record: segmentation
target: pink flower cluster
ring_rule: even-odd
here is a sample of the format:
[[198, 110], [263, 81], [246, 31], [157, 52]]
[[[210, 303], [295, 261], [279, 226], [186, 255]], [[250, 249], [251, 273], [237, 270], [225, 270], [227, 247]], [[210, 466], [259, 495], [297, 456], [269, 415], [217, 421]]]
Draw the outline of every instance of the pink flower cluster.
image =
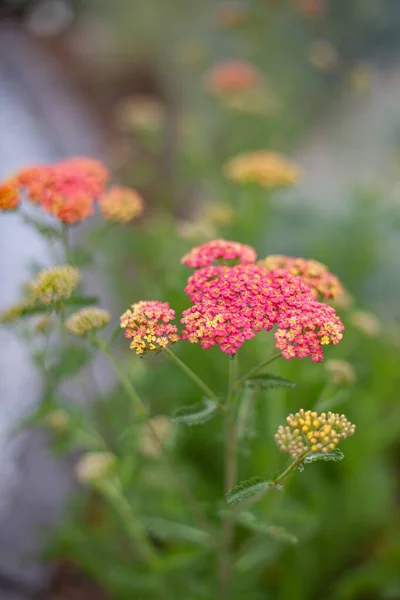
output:
[[181, 261], [190, 266], [200, 266], [189, 279], [185, 290], [194, 305], [184, 311], [181, 321], [185, 327], [181, 337], [206, 349], [218, 345], [225, 354], [235, 354], [245, 341], [251, 339], [261, 330], [269, 331], [277, 324], [275, 336], [276, 345], [286, 359], [309, 356], [317, 363], [323, 359], [322, 347], [327, 344], [337, 344], [342, 336], [343, 327], [333, 308], [315, 301], [314, 291], [299, 278], [285, 269], [268, 269], [261, 264], [248, 264], [211, 266], [216, 257], [227, 260], [244, 256], [248, 263], [255, 261], [255, 251], [247, 246], [218, 239], [195, 249]]
[[255, 250], [251, 247], [240, 243], [217, 239], [201, 246], [195, 247], [186, 255], [181, 260], [181, 264], [185, 264], [192, 268], [198, 268], [212, 265], [216, 261], [222, 263], [225, 261], [236, 261], [242, 264], [250, 264], [255, 262], [257, 257]]
[[142, 301], [135, 304], [121, 316], [120, 321], [121, 327], [125, 329], [125, 337], [131, 339], [130, 348], [135, 350], [137, 354], [144, 354], [150, 351], [159, 352], [170, 343], [174, 343], [179, 340], [178, 330], [176, 326], [170, 323], [175, 317], [175, 311], [171, 309], [167, 302], [163, 303], [158, 301]]

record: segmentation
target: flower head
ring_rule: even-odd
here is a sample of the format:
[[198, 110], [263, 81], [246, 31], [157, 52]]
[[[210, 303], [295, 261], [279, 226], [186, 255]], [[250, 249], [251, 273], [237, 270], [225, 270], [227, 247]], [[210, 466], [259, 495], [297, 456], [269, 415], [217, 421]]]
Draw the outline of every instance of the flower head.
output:
[[33, 167], [22, 171], [18, 176], [19, 185], [25, 188], [30, 200], [41, 205], [44, 209], [52, 214], [65, 223], [72, 224], [84, 220], [94, 212], [94, 200], [104, 192], [105, 186], [109, 178], [109, 173], [103, 164], [96, 160], [84, 157], [77, 157], [62, 161], [56, 164]]
[[289, 453], [294, 460], [310, 452], [318, 452], [327, 453], [335, 450], [340, 441], [354, 434], [356, 428], [345, 416], [330, 412], [318, 414], [318, 412], [302, 409], [295, 414], [290, 414], [287, 418], [287, 426], [279, 426], [275, 439], [281, 451]]
[[39, 272], [34, 282], [28, 286], [28, 292], [29, 298], [32, 303], [36, 303], [43, 304], [47, 306], [69, 298], [77, 286], [80, 278], [79, 270], [69, 265], [50, 268]]
[[142, 197], [133, 189], [123, 186], [111, 186], [99, 199], [99, 205], [104, 218], [113, 221], [127, 223], [142, 213], [144, 208], [144, 203]]
[[167, 440], [171, 431], [171, 419], [164, 415], [156, 415], [143, 425], [141, 432], [141, 437], [139, 447], [139, 451], [144, 455], [148, 457], [156, 457], [160, 455], [163, 449], [163, 445]]
[[242, 264], [247, 264], [254, 263], [256, 259], [256, 253], [254, 249], [247, 245], [236, 242], [227, 241], [222, 239], [217, 239], [197, 247], [195, 247], [186, 255], [181, 260], [181, 264], [185, 264], [192, 268], [198, 268], [212, 265], [216, 261], [236, 261]]
[[276, 347], [282, 351], [282, 355], [285, 359], [289, 360], [295, 357], [302, 358], [309, 356], [313, 362], [321, 362], [323, 358], [323, 346], [331, 344], [337, 345], [343, 336], [344, 326], [332, 307], [315, 301], [306, 301], [300, 303], [298, 307], [289, 308], [281, 313], [278, 318], [278, 327], [274, 335]]
[[0, 211], [12, 210], [16, 209], [19, 203], [19, 189], [18, 183], [14, 178], [6, 181], [0, 185]]
[[261, 76], [258, 69], [252, 64], [241, 59], [221, 61], [219, 62], [206, 74], [206, 87], [212, 93], [218, 96], [230, 93], [253, 88], [259, 84]]
[[171, 309], [167, 302], [163, 303], [158, 301], [142, 301], [135, 304], [120, 317], [121, 327], [125, 329], [125, 337], [131, 339], [130, 348], [136, 351], [136, 354], [144, 354], [151, 351], [159, 352], [171, 343], [176, 343], [179, 339], [177, 327], [170, 323], [175, 317], [175, 311]]
[[352, 365], [348, 362], [344, 360], [336, 359], [331, 359], [325, 362], [325, 370], [327, 371], [330, 381], [335, 385], [350, 385], [354, 383], [356, 379], [355, 371]]
[[79, 336], [83, 336], [94, 330], [98, 330], [104, 328], [111, 320], [111, 314], [106, 310], [95, 307], [85, 307], [74, 313], [66, 320], [65, 325], [69, 332]]
[[372, 338], [378, 337], [382, 329], [382, 325], [377, 316], [370, 312], [358, 310], [351, 313], [350, 317], [352, 325], [361, 332], [365, 335]]
[[116, 462], [115, 456], [109, 452], [101, 451], [103, 452], [88, 452], [81, 457], [76, 466], [75, 471], [78, 480], [82, 483], [94, 483], [100, 481], [109, 475], [115, 466]]
[[301, 278], [304, 283], [312, 290], [316, 298], [321, 297], [328, 299], [335, 299], [343, 293], [342, 285], [336, 276], [329, 272], [328, 268], [323, 264], [311, 259], [298, 258], [279, 255], [271, 255], [260, 262], [269, 269], [281, 268], [286, 269], [292, 274]]
[[165, 119], [165, 110], [163, 105], [153, 97], [136, 95], [122, 100], [118, 105], [116, 109], [116, 119], [121, 129], [128, 131], [158, 131], [161, 127]]
[[245, 184], [254, 183], [266, 188], [276, 188], [294, 185], [300, 178], [300, 171], [291, 161], [282, 154], [274, 152], [260, 150], [238, 155], [231, 159], [225, 166], [225, 174], [227, 178], [238, 184]]

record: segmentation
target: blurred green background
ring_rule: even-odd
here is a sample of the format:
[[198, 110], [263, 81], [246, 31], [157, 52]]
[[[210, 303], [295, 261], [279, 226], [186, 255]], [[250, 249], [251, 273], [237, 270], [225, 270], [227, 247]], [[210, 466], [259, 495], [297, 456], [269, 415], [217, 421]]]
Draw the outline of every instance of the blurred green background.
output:
[[[313, 188], [312, 162], [306, 160], [307, 141], [314, 131], [325, 131], [321, 152], [327, 151], [332, 127], [323, 127], [333, 113], [340, 125], [344, 97], [360, 108], [373, 96], [377, 78], [390, 66], [399, 66], [400, 3], [395, 0], [254, 0], [232, 2], [164, 0], [95, 0], [75, 4], [76, 18], [61, 40], [42, 40], [44, 46], [56, 48], [65, 58], [96, 112], [102, 116], [115, 178], [139, 189], [146, 201], [145, 215], [133, 225], [108, 231], [96, 246], [95, 257], [117, 315], [134, 302], [144, 299], [167, 300], [179, 315], [190, 303], [182, 291], [190, 271], [179, 260], [192, 246], [219, 237], [254, 244], [260, 257], [277, 253], [319, 259], [337, 274], [353, 299], [337, 309], [347, 327], [342, 343], [327, 350], [327, 358], [347, 360], [355, 370], [353, 385], [330, 385], [324, 364], [313, 364], [309, 360], [277, 361], [270, 370], [297, 382], [296, 389], [257, 391], [240, 450], [240, 479], [284, 469], [288, 459], [279, 453], [272, 436], [289, 412], [321, 403], [347, 415], [357, 426], [356, 436], [342, 444], [346, 459], [339, 464], [317, 463], [294, 475], [284, 492], [274, 492], [254, 508], [265, 528], [254, 533], [248, 523], [239, 524], [236, 538], [234, 598], [292, 600], [378, 600], [400, 598], [399, 442], [400, 424], [399, 384], [400, 334], [398, 319], [399, 268], [398, 139], [398, 119], [388, 126], [389, 160], [373, 182], [358, 181], [357, 169], [343, 195], [332, 202], [329, 191], [341, 173], [331, 160], [317, 201], [308, 197]], [[161, 597], [157, 582], [142, 569], [129, 550], [121, 523], [95, 493], [84, 493], [72, 500], [70, 512], [49, 541], [48, 556], [70, 559], [117, 600], [176, 597], [208, 600], [215, 597], [215, 563], [197, 530], [192, 530], [189, 509], [170, 485], [170, 477], [162, 463], [149, 457], [138, 460], [129, 450], [129, 439], [120, 436], [131, 416], [129, 405], [120, 388], [100, 395], [92, 388], [93, 403], [88, 416], [124, 463], [126, 492], [135, 509], [147, 519], [154, 538], [169, 560], [168, 583]], [[174, 429], [169, 451], [215, 527], [223, 506], [222, 423], [218, 417], [200, 427]], [[180, 406], [200, 401], [199, 390], [162, 356], [138, 359], [121, 340], [114, 347], [124, 369], [157, 414], [171, 416]], [[224, 162], [233, 155], [258, 149], [282, 150], [303, 168], [305, 184], [286, 192], [270, 192], [237, 187], [224, 177]], [[225, 60], [246, 60], [259, 70], [261, 80], [255, 93], [213, 94], [207, 84], [210, 71]], [[207, 350], [181, 342], [175, 352], [220, 393], [224, 392], [229, 359], [217, 349]], [[242, 368], [250, 368], [272, 352], [271, 335], [261, 334], [241, 352]], [[335, 145], [345, 156], [349, 172], [357, 151]], [[373, 134], [367, 142], [379, 163], [381, 150]], [[55, 434], [56, 448], [68, 448], [68, 439]], [[97, 232], [85, 232], [81, 245], [90, 244]], [[171, 526], [171, 522], [187, 523], [187, 531]]]

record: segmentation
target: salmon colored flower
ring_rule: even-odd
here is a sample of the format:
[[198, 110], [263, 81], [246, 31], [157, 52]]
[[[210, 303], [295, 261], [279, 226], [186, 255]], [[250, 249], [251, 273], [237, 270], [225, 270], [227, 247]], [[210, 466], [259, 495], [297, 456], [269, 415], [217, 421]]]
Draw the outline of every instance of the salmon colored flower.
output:
[[224, 169], [226, 177], [235, 183], [243, 185], [253, 183], [269, 189], [290, 186], [296, 184], [300, 178], [300, 170], [290, 160], [280, 153], [261, 150], [238, 155], [227, 162]]
[[28, 286], [28, 294], [30, 302], [34, 304], [43, 304], [47, 306], [69, 298], [77, 286], [80, 278], [79, 270], [69, 265], [64, 266], [59, 266], [43, 270], [39, 272], [34, 282]]
[[243, 264], [255, 263], [256, 257], [256, 253], [254, 249], [247, 245], [236, 242], [227, 241], [222, 239], [217, 239], [197, 247], [195, 247], [186, 255], [181, 260], [181, 264], [185, 264], [192, 268], [197, 268], [212, 265], [216, 260], [219, 264], [224, 261], [238, 261]]
[[75, 335], [84, 336], [92, 331], [104, 328], [111, 320], [111, 314], [106, 310], [95, 307], [85, 307], [69, 316], [65, 323], [66, 329]]
[[292, 0], [295, 7], [302, 13], [306, 16], [310, 18], [317, 18], [322, 16], [326, 13], [327, 9], [327, 0]]
[[97, 160], [84, 157], [76, 157], [50, 165], [38, 166], [26, 169], [18, 175], [18, 180], [21, 187], [25, 188], [28, 197], [32, 202], [40, 204], [42, 208], [54, 215], [60, 220], [66, 223], [71, 224], [84, 220], [94, 212], [94, 201], [104, 192], [106, 184], [109, 178], [109, 174], [105, 166]]
[[144, 203], [142, 197], [134, 190], [128, 187], [122, 186], [111, 186], [99, 199], [99, 205], [104, 218], [113, 221], [127, 223], [142, 213], [144, 208]]
[[281, 451], [289, 453], [294, 460], [295, 460], [308, 453], [321, 452], [325, 454], [334, 451], [337, 447], [339, 442], [354, 434], [356, 427], [342, 414], [329, 412], [319, 414], [314, 411], [301, 409], [295, 414], [290, 414], [287, 418], [287, 426], [279, 426], [275, 439]]
[[121, 328], [125, 329], [125, 337], [131, 339], [130, 348], [136, 351], [136, 354], [144, 354], [151, 351], [159, 352], [171, 343], [176, 343], [179, 339], [177, 327], [170, 322], [175, 318], [175, 311], [171, 309], [167, 302], [163, 303], [158, 301], [142, 301], [135, 304], [120, 317]]
[[19, 203], [19, 195], [18, 182], [14, 179], [9, 179], [0, 185], [0, 211], [14, 210], [18, 207]]
[[331, 273], [325, 265], [315, 260], [277, 255], [270, 255], [260, 263], [270, 270], [278, 268], [282, 268], [287, 270], [293, 275], [301, 277], [302, 281], [312, 290], [316, 298], [321, 297], [328, 299], [335, 299], [343, 293], [343, 288], [337, 277]]
[[227, 60], [218, 62], [206, 75], [205, 80], [207, 89], [212, 93], [219, 96], [253, 88], [259, 84], [261, 77], [259, 70], [252, 64], [243, 60], [235, 59], [237, 60]]

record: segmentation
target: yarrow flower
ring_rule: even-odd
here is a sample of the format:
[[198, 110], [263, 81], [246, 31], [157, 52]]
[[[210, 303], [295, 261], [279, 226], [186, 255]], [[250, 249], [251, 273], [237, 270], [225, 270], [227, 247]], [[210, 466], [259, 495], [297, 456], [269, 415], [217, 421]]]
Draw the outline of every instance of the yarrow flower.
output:
[[84, 220], [94, 212], [94, 200], [104, 192], [106, 184], [109, 178], [109, 174], [105, 166], [99, 161], [83, 157], [76, 157], [51, 165], [38, 166], [29, 168], [21, 172], [17, 177], [20, 186], [25, 189], [28, 197], [32, 202], [40, 204], [42, 208], [54, 215], [60, 220], [66, 223], [71, 224]]
[[15, 210], [19, 204], [19, 197], [18, 182], [14, 179], [10, 179], [0, 185], [0, 210]]
[[284, 312], [280, 313], [278, 320], [278, 328], [274, 335], [277, 348], [282, 351], [282, 355], [285, 359], [310, 357], [313, 362], [321, 362], [323, 358], [323, 346], [330, 344], [337, 345], [343, 336], [344, 326], [332, 307], [318, 302], [304, 302], [299, 308], [290, 308]]
[[256, 87], [259, 83], [261, 78], [259, 70], [252, 64], [243, 60], [227, 60], [218, 62], [206, 75], [205, 81], [207, 89], [212, 93], [218, 96]]
[[330, 381], [335, 385], [351, 385], [356, 381], [356, 377], [354, 369], [352, 365], [348, 362], [344, 360], [336, 359], [331, 359], [325, 362], [325, 370], [327, 371]]
[[33, 283], [29, 284], [28, 289], [28, 294], [30, 302], [43, 304], [47, 306], [69, 298], [77, 286], [80, 278], [79, 270], [69, 265], [59, 266], [40, 271]]
[[131, 97], [125, 98], [117, 105], [116, 112], [116, 119], [120, 128], [126, 131], [143, 131], [151, 132], [158, 131], [162, 126], [165, 120], [165, 108], [160, 102], [153, 97], [149, 96], [136, 95]]
[[[228, 354], [235, 354], [245, 341], [251, 339], [262, 330], [270, 331], [277, 324], [275, 336], [276, 347], [282, 351], [282, 356], [287, 359], [310, 356], [313, 361], [321, 361], [323, 357], [323, 346], [329, 344], [337, 344], [342, 336], [343, 326], [334, 309], [315, 300], [314, 293], [302, 280], [285, 269], [275, 269], [269, 270], [261, 264], [241, 264], [233, 266], [211, 265], [216, 257], [221, 258], [221, 252], [214, 252], [215, 244], [211, 243], [192, 250], [182, 261], [198, 269], [189, 277], [185, 290], [193, 305], [182, 313], [181, 323], [185, 326], [181, 337], [193, 343], [198, 343], [205, 349], [218, 345], [222, 351]], [[255, 251], [246, 247], [246, 256], [255, 261]], [[230, 248], [231, 242], [224, 242], [223, 249]], [[225, 255], [222, 251], [222, 258], [231, 258], [231, 254]]]
[[170, 418], [164, 415], [156, 415], [143, 425], [141, 431], [139, 447], [139, 452], [145, 456], [152, 458], [159, 456], [162, 452], [164, 443], [166, 442], [171, 432], [172, 427], [172, 423]]
[[287, 426], [279, 426], [275, 439], [281, 451], [289, 453], [294, 460], [310, 452], [321, 452], [325, 454], [336, 449], [339, 442], [354, 434], [356, 427], [345, 416], [330, 412], [318, 414], [317, 412], [308, 410], [301, 409], [295, 414], [290, 414], [287, 418]]
[[151, 351], [159, 352], [171, 343], [179, 341], [178, 328], [170, 322], [175, 318], [175, 311], [171, 309], [167, 302], [163, 303], [158, 301], [142, 301], [135, 304], [120, 317], [121, 328], [125, 329], [125, 337], [131, 339], [130, 348], [136, 351], [136, 354], [144, 354]]
[[118, 222], [127, 223], [142, 213], [144, 208], [144, 203], [142, 197], [133, 189], [119, 185], [110, 187], [99, 199], [99, 203], [100, 209], [105, 219]]
[[290, 160], [280, 153], [261, 150], [238, 155], [234, 157], [225, 164], [225, 174], [227, 178], [238, 184], [246, 184], [253, 183], [270, 189], [294, 185], [300, 178], [300, 170]]
[[247, 264], [254, 263], [256, 259], [256, 253], [253, 248], [244, 244], [228, 241], [221, 239], [217, 239], [197, 247], [195, 247], [186, 255], [181, 260], [181, 264], [185, 264], [192, 268], [196, 268], [205, 267], [211, 265], [216, 261], [220, 263], [223, 261], [238, 261], [242, 264]]
[[277, 255], [270, 255], [260, 262], [268, 269], [285, 268], [293, 275], [301, 277], [302, 281], [312, 290], [316, 298], [321, 297], [328, 299], [335, 299], [343, 293], [343, 288], [337, 277], [331, 273], [325, 265], [315, 260]]
[[79, 336], [83, 336], [94, 330], [98, 330], [104, 328], [111, 320], [111, 314], [106, 310], [95, 307], [85, 307], [74, 313], [66, 320], [65, 325], [69, 332]]
[[87, 483], [89, 484], [99, 482], [110, 475], [114, 470], [116, 463], [116, 458], [111, 452], [101, 451], [96, 452], [88, 452], [81, 457], [76, 465], [75, 472], [77, 479], [82, 483]]

